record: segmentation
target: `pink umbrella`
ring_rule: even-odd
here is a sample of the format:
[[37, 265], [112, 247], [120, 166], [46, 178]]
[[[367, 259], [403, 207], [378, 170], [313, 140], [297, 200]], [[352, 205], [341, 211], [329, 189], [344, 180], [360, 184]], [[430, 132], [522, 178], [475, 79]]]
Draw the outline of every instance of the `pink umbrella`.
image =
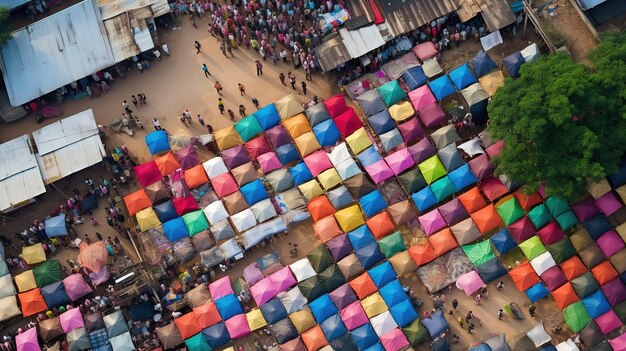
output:
[[378, 184], [383, 182], [393, 177], [395, 173], [392, 171], [384, 160], [380, 160], [370, 165], [365, 167], [366, 171], [370, 176], [375, 183]]
[[408, 93], [408, 95], [416, 111], [420, 109], [436, 102], [436, 100], [430, 89], [427, 84], [420, 87]]
[[440, 125], [445, 121], [445, 113], [441, 107], [436, 103], [434, 103], [421, 108], [418, 110], [420, 118], [426, 127], [428, 128]]
[[250, 288], [250, 292], [257, 305], [260, 306], [274, 297], [278, 292], [274, 284], [270, 278], [266, 277], [260, 281]]
[[224, 277], [219, 279], [209, 284], [209, 289], [212, 299], [216, 300], [220, 298], [229, 294], [234, 294], [230, 281], [229, 276]]
[[467, 296], [469, 296], [481, 288], [485, 286], [485, 284], [480, 277], [477, 272], [473, 270], [469, 272], [462, 275], [457, 279], [456, 284], [457, 288], [463, 290]]
[[75, 329], [81, 328], [85, 326], [82, 314], [78, 308], [73, 308], [68, 310], [60, 315], [60, 323], [64, 331], [68, 333]]
[[259, 155], [273, 151], [269, 144], [266, 138], [262, 135], [250, 140], [244, 144], [246, 150], [252, 159], [256, 160]]
[[153, 160], [137, 166], [133, 167], [137, 179], [142, 187], [145, 187], [161, 180], [162, 176], [157, 166], [155, 161]]
[[352, 107], [349, 107], [348, 110], [337, 116], [333, 118], [334, 123], [341, 134], [344, 138], [350, 135], [363, 126], [363, 123], [358, 116]]
[[437, 208], [418, 217], [421, 226], [428, 235], [432, 234], [438, 231], [446, 226], [446, 223], [444, 219], [441, 215]]
[[259, 164], [262, 170], [266, 174], [274, 170], [282, 168], [282, 164], [275, 153], [276, 152], [269, 152], [262, 154], [257, 157], [257, 161]]
[[324, 151], [319, 150], [312, 153], [304, 158], [304, 161], [311, 174], [315, 177], [325, 170], [332, 168], [332, 164], [328, 156]]
[[395, 328], [380, 337], [381, 342], [386, 351], [396, 351], [410, 345], [406, 337], [402, 331], [398, 328]]
[[67, 294], [73, 302], [88, 294], [92, 292], [91, 288], [85, 281], [82, 275], [78, 273], [69, 276], [63, 279], [63, 284], [65, 288]]
[[20, 334], [16, 335], [15, 339], [16, 347], [17, 351], [42, 351], [38, 343], [37, 334], [37, 328], [30, 328]]
[[235, 192], [239, 189], [234, 179], [230, 173], [225, 173], [219, 175], [211, 180], [211, 183], [215, 191], [220, 198], [222, 198]]
[[234, 339], [242, 337], [250, 333], [250, 329], [248, 324], [247, 319], [245, 314], [239, 314], [225, 321], [225, 325], [231, 338]]
[[390, 169], [397, 175], [410, 168], [416, 165], [407, 148], [403, 148], [386, 157], [385, 156], [385, 160]]
[[597, 199], [595, 202], [598, 208], [607, 216], [609, 216], [613, 214], [623, 206], [612, 192], [609, 192]]
[[368, 322], [368, 318], [362, 307], [361, 302], [357, 301], [350, 304], [344, 308], [340, 311], [340, 315], [344, 323], [348, 330], [352, 330]]
[[279, 292], [285, 291], [297, 284], [297, 282], [288, 266], [287, 266], [270, 275], [269, 278], [272, 283], [275, 287], [275, 289]]

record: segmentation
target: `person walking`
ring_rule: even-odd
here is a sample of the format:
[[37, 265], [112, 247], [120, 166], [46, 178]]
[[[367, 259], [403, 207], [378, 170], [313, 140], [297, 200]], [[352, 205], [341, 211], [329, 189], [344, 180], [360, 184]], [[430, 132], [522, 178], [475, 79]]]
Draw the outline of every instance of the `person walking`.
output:
[[158, 119], [154, 118], [152, 120], [153, 128], [154, 126], [155, 130], [162, 130], [161, 126], [160, 125], [160, 121], [159, 123]]
[[475, 328], [474, 324], [473, 323], [469, 323], [468, 326], [468, 333], [472, 334], [472, 332]]
[[240, 105], [239, 106], [239, 113], [242, 118], [245, 118], [246, 116], [246, 109], [244, 105], [242, 104]]
[[223, 87], [219, 81], [215, 81], [217, 82], [214, 85], [214, 87], [219, 95], [222, 95], [221, 91], [223, 90]]
[[220, 49], [222, 53], [225, 57], [228, 57], [226, 51], [226, 43], [224, 40], [220, 46]]
[[220, 114], [224, 115], [225, 106], [224, 108], [224, 103], [222, 99], [223, 98], [218, 98], [218, 108], [220, 112]]
[[194, 46], [197, 51], [196, 54], [199, 54], [202, 48], [201, 44], [196, 40], [195, 42], [194, 40]]
[[251, 100], [254, 105], [257, 109], [258, 111], [259, 107], [259, 102], [254, 96]]
[[136, 96], [135, 95], [131, 95], [131, 100], [135, 107], [139, 106], [138, 105], [138, 100]]
[[197, 116], [199, 124], [204, 127], [205, 126], [205, 122], [203, 118], [199, 113]]
[[535, 314], [536, 306], [533, 304], [532, 303], [528, 310], [531, 317], [535, 317]]
[[295, 83], [296, 85], [296, 79], [295, 74], [294, 76], [290, 70], [288, 73], [288, 77], [290, 84], [291, 85], [293, 90], [296, 90]]
[[459, 303], [457, 299], [454, 299], [452, 302], [452, 307], [455, 309], [457, 309]]
[[230, 120], [234, 122], [235, 120], [235, 116], [234, 112], [230, 109], [229, 108], [227, 112], [230, 119]]
[[499, 290], [500, 290], [504, 288], [504, 284], [503, 281], [499, 281], [496, 287], [498, 291]]
[[502, 320], [503, 316], [503, 309], [499, 309], [497, 315], [499, 320]]
[[212, 75], [211, 74], [206, 63], [203, 63], [201, 69], [202, 67], [202, 71], [203, 71], [206, 78], [210, 78], [208, 77]]
[[281, 82], [284, 86], [286, 86], [285, 77], [284, 73], [281, 72], [279, 75], [279, 78]]
[[259, 76], [263, 75], [263, 64], [258, 60], [255, 61], [256, 65], [256, 70], [257, 76]]
[[186, 119], [184, 115], [185, 114], [181, 114], [180, 119], [181, 122], [187, 127]]
[[240, 94], [241, 96], [246, 95], [245, 88], [244, 84], [238, 83], [238, 88], [240, 92]]
[[190, 125], [192, 123], [191, 114], [188, 109], [185, 109], [183, 112], [183, 116]]
[[477, 305], [480, 305], [481, 303], [481, 295], [479, 294], [477, 294], [475, 298], [475, 301]]
[[303, 92], [304, 95], [307, 95], [307, 85], [305, 81], [303, 81], [302, 80], [301, 85]]

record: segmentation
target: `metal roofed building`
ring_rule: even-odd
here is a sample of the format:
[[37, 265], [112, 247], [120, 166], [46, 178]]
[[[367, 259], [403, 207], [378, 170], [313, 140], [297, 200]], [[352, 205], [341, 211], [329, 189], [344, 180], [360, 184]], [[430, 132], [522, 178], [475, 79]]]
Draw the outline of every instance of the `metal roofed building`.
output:
[[32, 148], [30, 139], [28, 135], [24, 135], [0, 145], [0, 211], [6, 210], [41, 194], [47, 192]]

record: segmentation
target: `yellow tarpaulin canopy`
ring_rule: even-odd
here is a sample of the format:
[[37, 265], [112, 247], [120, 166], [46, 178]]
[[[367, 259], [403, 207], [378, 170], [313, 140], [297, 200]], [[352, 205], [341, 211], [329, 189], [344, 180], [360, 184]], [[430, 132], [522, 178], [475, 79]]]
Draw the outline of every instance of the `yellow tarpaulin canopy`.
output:
[[30, 264], [34, 264], [46, 261], [46, 256], [45, 252], [41, 243], [36, 244], [31, 246], [27, 246], [22, 248], [22, 257], [26, 263]]
[[345, 233], [349, 232], [364, 224], [365, 222], [359, 206], [355, 204], [349, 207], [343, 209], [335, 213], [335, 217], [341, 228]]
[[497, 70], [484, 76], [479, 79], [480, 84], [489, 96], [493, 96], [500, 87], [504, 86], [504, 74], [499, 70]]
[[248, 323], [249, 329], [252, 331], [259, 329], [267, 325], [267, 323], [262, 314], [261, 310], [259, 309], [254, 309], [252, 310], [246, 314], [246, 318]]
[[359, 153], [369, 147], [372, 143], [365, 129], [361, 127], [353, 133], [346, 138], [346, 140], [350, 148], [355, 155]]
[[294, 140], [295, 139], [303, 134], [311, 131], [311, 127], [308, 120], [304, 114], [299, 114], [295, 116], [285, 119], [283, 122], [284, 127]]
[[18, 288], [19, 292], [22, 292], [30, 290], [36, 288], [37, 286], [33, 271], [29, 270], [15, 276], [15, 282]]
[[152, 207], [150, 207], [136, 213], [136, 218], [139, 225], [142, 231], [146, 231], [157, 226], [161, 224], [157, 216]]
[[323, 194], [323, 191], [318, 182], [314, 179], [309, 181], [298, 186], [298, 187], [300, 191], [309, 201], [313, 198], [315, 197]]
[[380, 294], [377, 292], [361, 300], [361, 304], [365, 312], [369, 318], [375, 317], [381, 313], [387, 311], [387, 307], [385, 303]]
[[313, 132], [308, 132], [299, 136], [298, 138], [294, 139], [296, 146], [302, 157], [304, 157], [321, 148], [319, 143]]
[[9, 296], [0, 300], [0, 322], [4, 321], [21, 314], [21, 312], [17, 304], [17, 300], [15, 295]]
[[304, 309], [293, 313], [288, 317], [300, 335], [301, 334], [310, 329], [314, 327], [316, 324], [315, 320], [311, 313], [308, 309]]
[[295, 94], [290, 94], [274, 102], [274, 104], [282, 120], [294, 116], [305, 111], [304, 110], [302, 103], [301, 104]]
[[603, 179], [597, 182], [589, 180], [587, 182], [587, 189], [591, 196], [595, 199], [597, 199], [602, 196], [611, 191], [611, 187], [607, 180]]
[[331, 168], [329, 169], [324, 171], [317, 176], [318, 179], [323, 188], [327, 191], [331, 189], [341, 183], [341, 179], [335, 168]]
[[405, 102], [398, 103], [389, 107], [389, 112], [392, 118], [397, 121], [403, 121], [409, 118], [415, 114], [415, 112], [411, 102], [407, 101], [403, 101]]
[[409, 273], [413, 272], [417, 267], [415, 263], [412, 259], [408, 251], [402, 251], [392, 256], [389, 260], [394, 270], [399, 277]]
[[220, 150], [224, 150], [243, 143], [243, 141], [237, 132], [233, 125], [232, 126], [216, 131], [214, 135], [217, 145]]

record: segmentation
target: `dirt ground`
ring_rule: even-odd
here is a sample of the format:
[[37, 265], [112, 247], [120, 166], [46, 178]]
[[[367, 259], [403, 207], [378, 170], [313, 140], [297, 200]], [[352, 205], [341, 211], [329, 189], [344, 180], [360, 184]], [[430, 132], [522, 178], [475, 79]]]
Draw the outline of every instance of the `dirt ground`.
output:
[[565, 38], [567, 48], [575, 60], [588, 63], [587, 55], [591, 50], [597, 46], [598, 42], [583, 21], [576, 10], [573, 7], [569, 0], [558, 0], [558, 7], [556, 11], [557, 15], [553, 17], [546, 18], [545, 21], [551, 21], [555, 27]]

